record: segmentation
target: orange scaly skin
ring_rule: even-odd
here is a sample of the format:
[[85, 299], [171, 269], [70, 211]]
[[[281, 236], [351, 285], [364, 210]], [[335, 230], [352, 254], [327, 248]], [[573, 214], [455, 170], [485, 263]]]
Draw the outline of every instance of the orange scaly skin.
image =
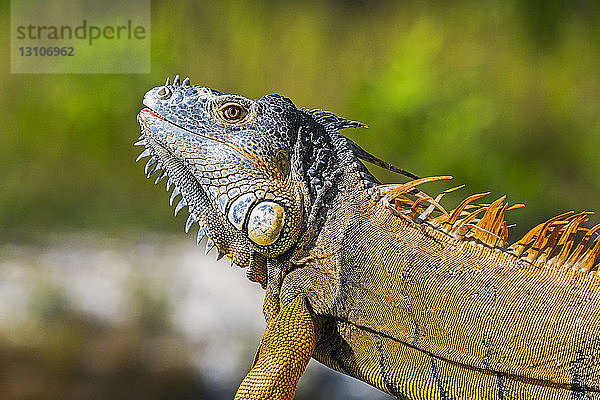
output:
[[[599, 226], [584, 228], [590, 213], [565, 213], [537, 226], [510, 247], [505, 213], [522, 205], [507, 205], [504, 196], [488, 204], [480, 202], [485, 194], [470, 195], [453, 210], [446, 211], [440, 202], [447, 191], [433, 198], [417, 188], [424, 183], [449, 177], [417, 178], [374, 157], [339, 133], [342, 128], [365, 126], [327, 112], [298, 110], [289, 99], [274, 94], [253, 100], [178, 81], [150, 90], [143, 99], [146, 107], [138, 116], [143, 133], [138, 144], [146, 147], [140, 157], [151, 156], [145, 170], [149, 176], [162, 168], [159, 178], [168, 177], [167, 188], [174, 187], [172, 198], [183, 196], [175, 210], [187, 207], [190, 213], [185, 230], [198, 223], [198, 241], [208, 235], [207, 251], [214, 247], [246, 270], [249, 278], [267, 290], [263, 311], [267, 325], [253, 366], [239, 388], [235, 399], [292, 399], [298, 380], [311, 356], [330, 367], [368, 383], [401, 399], [550, 399], [555, 400], [600, 399], [600, 281], [597, 262], [600, 251]], [[360, 159], [409, 176], [414, 179], [399, 185], [380, 185]]]
[[298, 297], [280, 311], [267, 328], [262, 339], [256, 360], [251, 370], [242, 382], [235, 396], [235, 400], [283, 399], [293, 399], [297, 383], [313, 353], [315, 342], [315, 333], [314, 324], [304, 298]]

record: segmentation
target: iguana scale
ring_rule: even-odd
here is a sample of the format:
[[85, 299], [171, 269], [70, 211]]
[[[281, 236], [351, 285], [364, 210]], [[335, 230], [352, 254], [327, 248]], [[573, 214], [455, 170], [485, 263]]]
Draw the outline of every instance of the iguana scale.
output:
[[599, 227], [583, 228], [591, 213], [564, 213], [532, 229], [518, 242], [509, 246], [505, 212], [520, 205], [509, 206], [503, 197], [491, 203], [481, 203], [484, 193], [470, 196], [449, 212], [439, 203], [444, 193], [433, 198], [420, 190], [420, 184], [449, 177], [417, 178], [395, 185], [381, 185], [360, 160], [395, 169], [357, 146], [338, 131], [363, 125], [325, 111], [298, 109], [289, 99], [275, 94], [252, 100], [191, 84], [178, 78], [150, 90], [144, 97], [145, 108], [138, 115], [142, 134], [137, 144], [145, 147], [139, 158], [150, 156], [145, 172], [149, 176], [161, 170], [156, 182], [167, 176], [167, 189], [173, 188], [171, 201], [182, 195], [175, 212], [186, 207], [190, 213], [185, 230], [198, 223], [198, 242], [207, 235], [207, 251], [213, 247], [246, 270], [250, 280], [261, 284], [266, 291], [263, 313], [268, 324], [251, 369], [237, 391], [235, 399], [290, 399], [310, 357], [401, 399], [600, 399], [600, 294], [597, 259], [600, 252]]

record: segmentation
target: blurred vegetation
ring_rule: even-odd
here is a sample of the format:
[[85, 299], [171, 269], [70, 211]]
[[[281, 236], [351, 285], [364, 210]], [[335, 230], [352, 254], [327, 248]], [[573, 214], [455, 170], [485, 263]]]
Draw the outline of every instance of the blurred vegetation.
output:
[[[370, 124], [369, 130], [347, 131], [347, 135], [374, 154], [420, 176], [452, 174], [455, 182], [425, 188], [431, 192], [466, 182], [466, 188], [447, 197], [450, 205], [472, 192], [493, 191], [492, 197], [508, 193], [510, 202], [524, 202], [528, 206], [508, 217], [518, 223], [514, 236], [542, 220], [566, 210], [600, 210], [600, 3], [593, 0], [481, 0], [433, 1], [355, 0], [179, 2], [152, 0], [152, 74], [129, 75], [52, 75], [10, 74], [8, 36], [0, 51], [0, 106], [3, 114], [0, 130], [0, 242], [37, 242], [60, 232], [93, 231], [105, 234], [182, 231], [185, 215], [174, 222], [166, 194], [143, 177], [143, 165], [133, 163], [140, 149], [132, 146], [139, 133], [136, 117], [144, 92], [176, 74], [190, 77], [192, 82], [254, 98], [274, 92], [289, 96], [298, 107], [321, 108]], [[4, 321], [0, 336], [0, 397], [26, 399], [61, 398], [194, 398], [223, 398], [223, 388], [209, 387], [193, 366], [187, 343], [173, 332], [168, 323], [169, 308], [153, 289], [139, 284], [137, 315], [118, 327], [73, 310], [57, 287], [42, 288], [30, 311], [36, 321], [28, 321], [16, 332]], [[298, 398], [361, 398], [360, 394], [342, 392], [319, 374], [299, 392]], [[8, 1], [0, 5], [0, 24], [10, 27]], [[374, 170], [383, 181], [398, 182], [404, 177]], [[166, 359], [148, 360], [148, 348], [157, 349]]]
[[[32, 315], [33, 319], [26, 329], [21, 328], [18, 335], [6, 335], [4, 325], [0, 339], [0, 397], [4, 399], [40, 400], [53, 399], [128, 399], [207, 398], [200, 394], [212, 392], [195, 372], [189, 354], [189, 344], [166, 328], [148, 331], [144, 322], [133, 319], [125, 326], [115, 326], [70, 309], [61, 291], [51, 290], [40, 290], [37, 306]], [[149, 313], [142, 313], [143, 317], [157, 318]]]
[[[0, 140], [0, 238], [7, 240], [30, 240], [54, 231], [78, 229], [107, 231], [180, 230], [182, 224], [173, 222], [165, 194], [142, 177], [142, 166], [133, 162], [138, 150], [131, 145], [139, 132], [135, 118], [145, 91], [177, 73], [191, 77], [192, 82], [253, 97], [276, 91], [289, 97], [299, 106], [323, 108], [370, 124], [370, 130], [347, 133], [371, 152], [419, 175], [453, 174], [456, 184], [467, 183], [462, 195], [489, 190], [498, 195], [508, 192], [510, 201], [528, 203], [515, 219], [527, 225], [566, 209], [597, 209], [600, 192], [600, 10], [597, 1], [526, 0], [433, 2], [427, 5], [414, 1], [270, 1], [170, 2], [152, 1], [152, 73], [136, 75], [44, 75], [10, 74], [7, 61], [1, 65], [0, 102], [3, 112]], [[385, 181], [399, 181], [401, 177], [378, 172]], [[8, 9], [4, 10], [0, 22], [9, 27]], [[1, 47], [0, 54], [8, 61], [8, 46]]]

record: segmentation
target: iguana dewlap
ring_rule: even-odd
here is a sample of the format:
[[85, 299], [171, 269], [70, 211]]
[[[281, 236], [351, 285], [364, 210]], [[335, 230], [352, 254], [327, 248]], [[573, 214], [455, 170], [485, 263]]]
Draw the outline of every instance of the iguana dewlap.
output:
[[484, 193], [471, 196], [450, 212], [439, 205], [443, 193], [433, 199], [416, 186], [445, 177], [415, 179], [399, 185], [380, 185], [359, 159], [397, 170], [374, 157], [338, 132], [343, 128], [363, 126], [324, 111], [297, 109], [289, 99], [275, 94], [252, 100], [179, 81], [179, 77], [149, 91], [144, 98], [145, 107], [138, 115], [142, 134], [137, 144], [145, 147], [139, 158], [150, 157], [145, 172], [149, 176], [159, 171], [156, 182], [167, 176], [167, 189], [173, 188], [171, 202], [181, 194], [176, 211], [186, 208], [190, 213], [185, 230], [198, 223], [198, 243], [207, 235], [207, 251], [213, 247], [247, 270], [248, 277], [267, 289], [263, 311], [268, 325], [251, 369], [238, 390], [236, 399], [292, 399], [298, 380], [311, 356], [332, 368], [359, 379], [401, 399], [600, 399], [600, 294], [597, 259], [600, 253], [599, 226], [583, 228], [591, 213], [563, 214], [536, 227], [513, 246], [507, 246], [508, 228], [503, 214], [512, 208], [501, 198], [489, 204], [481, 204]]

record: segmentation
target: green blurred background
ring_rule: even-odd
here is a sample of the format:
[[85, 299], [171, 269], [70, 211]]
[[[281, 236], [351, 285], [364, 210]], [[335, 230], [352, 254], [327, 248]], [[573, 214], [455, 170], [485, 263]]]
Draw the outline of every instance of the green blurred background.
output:
[[[447, 203], [451, 207], [459, 198], [478, 191], [490, 191], [497, 197], [507, 192], [509, 201], [528, 205], [508, 218], [516, 223], [513, 240], [534, 224], [565, 210], [598, 210], [600, 193], [600, 4], [593, 0], [564, 1], [558, 0], [469, 0], [446, 2], [368, 0], [178, 2], [153, 0], [152, 5], [152, 73], [135, 75], [44, 75], [10, 74], [8, 33], [1, 49], [0, 106], [2, 110], [0, 144], [0, 293], [9, 289], [3, 269], [9, 260], [19, 266], [19, 254], [44, 254], [58, 244], [68, 249], [84, 235], [88, 241], [127, 251], [125, 244], [148, 236], [193, 241], [181, 233], [185, 215], [174, 220], [165, 193], [143, 177], [142, 166], [133, 162], [140, 149], [131, 146], [138, 134], [136, 118], [144, 92], [173, 75], [189, 76], [194, 83], [253, 98], [275, 92], [291, 98], [298, 107], [322, 108], [369, 124], [369, 130], [347, 131], [348, 136], [372, 153], [420, 176], [451, 174], [455, 178], [451, 185], [464, 183], [468, 186]], [[88, 340], [104, 328], [114, 333], [115, 326], [99, 328], [80, 314], [71, 314], [58, 288], [50, 290], [43, 279], [36, 299], [27, 310], [37, 316], [57, 315], [34, 326], [64, 336], [64, 329], [77, 340]], [[140, 337], [157, 324], [154, 301], [152, 284], [137, 297], [150, 311], [139, 312], [128, 337]], [[166, 394], [174, 384], [183, 393], [155, 398], [187, 398], [200, 390], [202, 377], [192, 366], [164, 383]], [[6, 362], [40, 364], [37, 355], [48, 343], [14, 346], [6, 339], [0, 354]], [[81, 347], [75, 347], [62, 362], [47, 356], [39, 374], [57, 374], [53, 365], [79, 360]], [[2, 5], [0, 21], [6, 33], [10, 24], [8, 5]], [[403, 178], [375, 169], [376, 174], [385, 182], [397, 182]], [[71, 383], [73, 375], [67, 372], [52, 379]], [[123, 398], [153, 397], [133, 391]], [[123, 383], [142, 379], [133, 373], [129, 381], [125, 372]], [[42, 268], [35, 259], [29, 269]], [[430, 188], [434, 192], [449, 185]]]

